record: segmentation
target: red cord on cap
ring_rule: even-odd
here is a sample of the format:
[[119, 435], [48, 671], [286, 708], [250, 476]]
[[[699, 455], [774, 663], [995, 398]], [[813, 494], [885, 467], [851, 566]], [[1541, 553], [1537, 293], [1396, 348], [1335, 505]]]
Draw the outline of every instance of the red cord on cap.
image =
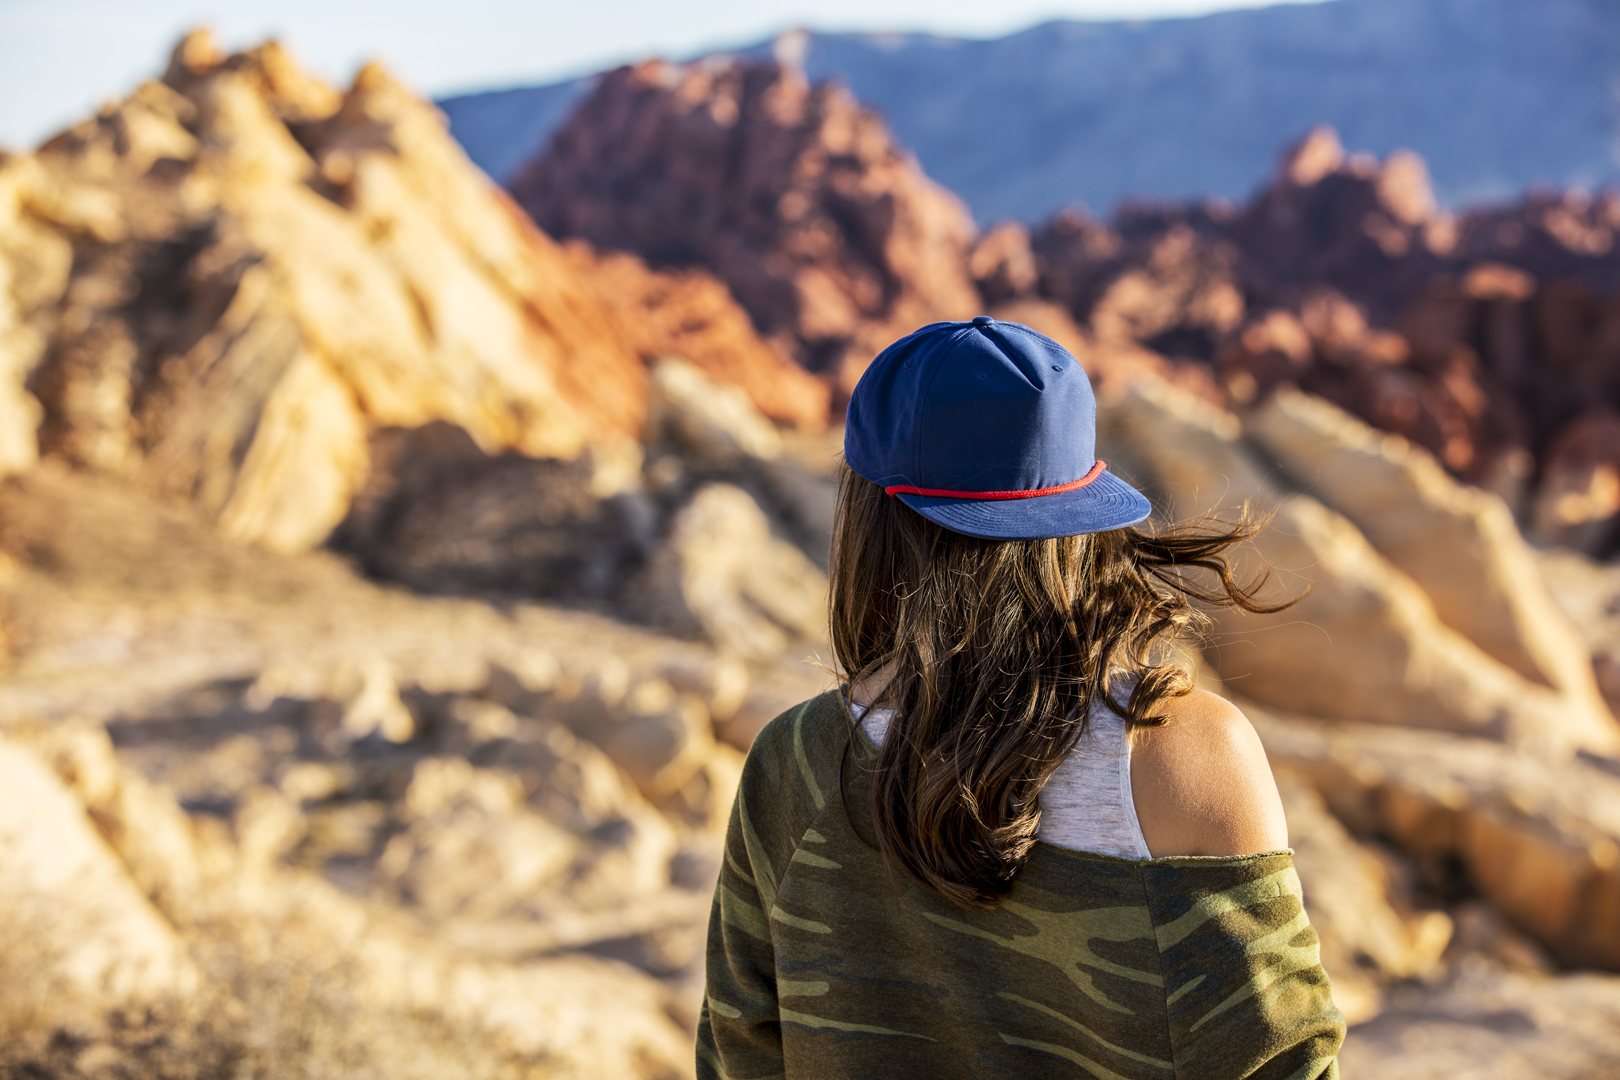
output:
[[941, 489], [928, 489], [906, 485], [891, 486], [884, 489], [888, 495], [909, 494], [924, 496], [993, 501], [1004, 501], [1030, 498], [1062, 493], [1082, 488], [1094, 481], [1106, 469], [1106, 462], [1099, 459], [1087, 473], [1079, 479], [1065, 484], [1041, 489], [1017, 491], [964, 491]]

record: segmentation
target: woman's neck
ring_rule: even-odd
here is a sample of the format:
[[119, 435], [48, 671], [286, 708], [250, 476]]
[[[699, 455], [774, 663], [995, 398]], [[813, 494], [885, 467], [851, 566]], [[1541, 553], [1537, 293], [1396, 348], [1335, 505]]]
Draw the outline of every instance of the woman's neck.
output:
[[891, 661], [860, 682], [851, 684], [848, 690], [850, 701], [872, 707], [879, 704], [895, 674], [896, 664]]

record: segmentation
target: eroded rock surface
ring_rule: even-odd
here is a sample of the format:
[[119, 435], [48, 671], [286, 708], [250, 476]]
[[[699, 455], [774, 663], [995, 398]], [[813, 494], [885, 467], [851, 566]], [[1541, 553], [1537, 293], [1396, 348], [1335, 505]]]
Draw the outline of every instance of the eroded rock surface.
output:
[[896, 146], [881, 119], [836, 85], [812, 85], [792, 66], [740, 61], [682, 66], [656, 61], [607, 73], [543, 152], [511, 182], [515, 198], [552, 234], [637, 253], [657, 266], [704, 266], [724, 281], [766, 336], [783, 342], [805, 368], [826, 374], [847, 395], [865, 366], [890, 341], [930, 321], [973, 317], [980, 303], [966, 264], [974, 226], [960, 201], [925, 178], [912, 157]]
[[[1443, 622], [1429, 593], [1346, 517], [1310, 494], [1292, 492], [1274, 485], [1265, 462], [1244, 443], [1242, 420], [1164, 384], [1143, 381], [1103, 407], [1100, 431], [1104, 454], [1143, 486], [1160, 513], [1171, 519], [1234, 511], [1246, 502], [1256, 511], [1276, 513], [1272, 526], [1259, 536], [1245, 574], [1273, 573], [1268, 599], [1299, 602], [1274, 616], [1222, 610], [1212, 613], [1218, 646], [1207, 653], [1220, 675], [1254, 700], [1314, 716], [1446, 729], [1499, 738], [1546, 754], [1565, 755], [1583, 747], [1608, 753], [1618, 745], [1614, 720], [1600, 699], [1569, 694], [1530, 680], [1486, 653], [1477, 643]], [[1492, 577], [1486, 561], [1458, 571], [1476, 582]], [[1349, 469], [1356, 455], [1347, 450], [1342, 460]], [[1521, 641], [1516, 647], [1525, 656], [1533, 647]]]
[[1517, 673], [1591, 704], [1597, 695], [1588, 649], [1548, 592], [1531, 549], [1521, 535], [1507, 505], [1498, 496], [1457, 482], [1427, 453], [1396, 436], [1378, 432], [1323, 400], [1294, 391], [1280, 391], [1245, 425], [1252, 438], [1281, 465], [1296, 485], [1348, 516], [1382, 554], [1411, 577], [1430, 598], [1440, 619]]
[[193, 502], [238, 538], [289, 551], [318, 545], [345, 516], [370, 467], [369, 438], [377, 429], [447, 422], [462, 428], [484, 452], [571, 459], [593, 442], [638, 435], [647, 403], [644, 362], [677, 353], [755, 393], [770, 416], [819, 429], [825, 422], [826, 389], [760, 339], [722, 285], [698, 270], [658, 275], [626, 255], [600, 261], [581, 247], [568, 252], [542, 234], [460, 154], [437, 113], [373, 64], [342, 94], [304, 74], [276, 44], [227, 58], [204, 35], [184, 42], [165, 76], [1, 169], [6, 239], [0, 254], [0, 348], [7, 380], [4, 460], [13, 468], [33, 460], [28, 432], [39, 426], [39, 450], [78, 465], [130, 478], [148, 490]]
[[1577, 761], [1554, 766], [1490, 741], [1438, 732], [1353, 725], [1327, 725], [1273, 716], [1257, 706], [1250, 709], [1272, 760], [1307, 776], [1337, 817], [1358, 833], [1386, 837], [1416, 858], [1459, 859], [1479, 892], [1568, 965], [1616, 968], [1620, 963], [1620, 777], [1598, 765]]
[[[711, 889], [741, 759], [732, 725], [819, 691], [826, 677], [813, 667], [769, 660], [750, 665], [707, 646], [635, 630], [605, 618], [522, 605], [500, 610], [471, 599], [423, 599], [365, 583], [333, 558], [284, 559], [225, 541], [193, 514], [92, 478], [45, 467], [6, 482], [1, 543], [11, 568], [0, 602], [19, 643], [0, 694], [0, 723], [45, 784], [69, 789], [27, 804], [57, 830], [77, 826], [112, 878], [101, 894], [128, 897], [121, 919], [147, 918], [199, 973], [195, 988], [138, 1034], [93, 1001], [56, 1022], [5, 1005], [8, 1062], [51, 1062], [64, 1075], [77, 1075], [50, 1038], [61, 1022], [78, 1032], [74, 1050], [154, 1076], [183, 1075], [181, 1063], [245, 1059], [274, 1074], [363, 1059], [376, 1075], [512, 1074], [540, 1063], [560, 1075], [685, 1076]], [[58, 970], [36, 966], [7, 985], [44, 985]], [[77, 931], [75, 945], [94, 951], [101, 932]], [[39, 904], [33, 888], [13, 890], [14, 902]], [[120, 948], [124, 964], [145, 954]]]

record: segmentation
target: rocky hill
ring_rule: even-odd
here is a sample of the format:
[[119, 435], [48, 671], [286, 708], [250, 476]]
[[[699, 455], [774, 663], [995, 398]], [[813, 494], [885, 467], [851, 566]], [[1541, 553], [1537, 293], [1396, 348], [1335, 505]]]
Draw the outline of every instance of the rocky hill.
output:
[[[1406, 147], [1429, 160], [1440, 201], [1455, 208], [1512, 198], [1531, 184], [1596, 188], [1620, 179], [1610, 151], [1618, 133], [1610, 88], [1620, 72], [1620, 14], [1604, 0], [1327, 0], [1183, 18], [1105, 22], [1055, 21], [989, 41], [925, 34], [850, 34], [805, 32], [738, 51], [759, 60], [785, 50], [814, 80], [837, 79], [884, 117], [929, 173], [964, 199], [982, 224], [1006, 217], [1032, 223], [1074, 203], [1101, 214], [1132, 198], [1248, 197], [1265, 178], [1276, 146], [1319, 124], [1334, 125], [1351, 144], [1384, 155]], [[542, 146], [585, 81], [459, 97], [441, 102], [472, 159], [505, 183]]]
[[986, 234], [973, 258], [985, 294], [1005, 305], [1046, 299], [1090, 332], [1100, 347], [1148, 348], [1212, 375], [1227, 402], [1240, 407], [1264, 400], [1277, 385], [1296, 384], [1331, 399], [1370, 422], [1428, 448], [1455, 474], [1503, 495], [1538, 540], [1606, 554], [1619, 542], [1611, 480], [1620, 464], [1610, 448], [1620, 394], [1620, 349], [1613, 298], [1620, 287], [1620, 200], [1577, 193], [1534, 195], [1515, 205], [1455, 216], [1438, 209], [1421, 158], [1401, 152], [1383, 160], [1345, 152], [1331, 129], [1319, 129], [1284, 153], [1271, 182], [1243, 207], [1206, 203], [1129, 205], [1107, 223], [1066, 211], [1027, 234], [1012, 224]]
[[974, 227], [957, 199], [927, 179], [891, 137], [879, 117], [833, 84], [811, 85], [795, 67], [772, 64], [671, 65], [657, 62], [607, 73], [538, 159], [513, 179], [512, 194], [546, 231], [640, 254], [657, 266], [702, 266], [725, 280], [763, 334], [783, 342], [806, 369], [824, 373], [847, 394], [871, 357], [891, 340], [931, 320], [971, 318], [979, 303], [964, 262]]
[[[1102, 454], [1171, 517], [1230, 512], [1243, 499], [1277, 512], [1248, 558], [1276, 567], [1278, 592], [1311, 594], [1279, 616], [1222, 616], [1187, 662], [1253, 717], [1279, 775], [1305, 893], [1338, 1001], [1354, 1024], [1343, 1064], [1356, 1075], [1590, 1078], [1620, 1059], [1620, 570], [1527, 543], [1513, 509], [1546, 505], [1603, 538], [1603, 413], [1572, 429], [1548, 402], [1608, 403], [1611, 210], [1566, 197], [1459, 220], [1436, 211], [1416, 159], [1349, 157], [1323, 132], [1291, 151], [1268, 190], [1241, 210], [1195, 203], [975, 232], [960, 205], [923, 176], [870, 111], [777, 65], [642, 66], [605, 78], [562, 153], [532, 169], [541, 209], [630, 253], [543, 233], [464, 159], [431, 109], [373, 66], [341, 93], [307, 77], [275, 45], [228, 57], [193, 35], [156, 80], [0, 172], [0, 791], [0, 1076], [688, 1077], [711, 889], [742, 754], [769, 718], [827, 685], [824, 603], [839, 433], [821, 430], [872, 343], [926, 319], [989, 307], [1068, 341], [1098, 381]], [[1493, 480], [1514, 446], [1542, 457], [1529, 494]]]
[[200, 34], [183, 42], [165, 76], [22, 158], [0, 163], [0, 247], [7, 269], [0, 318], [9, 468], [32, 461], [34, 426], [41, 452], [197, 504], [232, 536], [294, 551], [320, 544], [343, 518], [369, 470], [368, 438], [380, 428], [441, 420], [458, 425], [485, 451], [573, 458], [595, 445], [633, 441], [646, 419], [647, 360], [676, 354], [758, 393], [766, 413], [790, 423], [825, 426], [827, 392], [754, 334], [723, 288], [702, 273], [654, 274], [631, 258], [598, 259], [586, 249], [567, 250], [545, 236], [468, 165], [436, 114], [373, 65], [343, 94], [305, 76], [276, 45], [227, 58]]
[[1517, 204], [1454, 215], [1439, 208], [1423, 159], [1404, 151], [1383, 159], [1345, 151], [1335, 131], [1320, 127], [1285, 152], [1270, 181], [1247, 204], [1134, 202], [1106, 222], [1067, 210], [1032, 229], [1007, 221], [977, 236], [951, 198], [925, 178], [878, 120], [831, 84], [811, 88], [789, 65], [727, 61], [681, 67], [655, 64], [605, 75], [548, 148], [514, 180], [514, 195], [545, 229], [672, 267], [702, 266], [725, 280], [758, 329], [844, 394], [881, 345], [917, 325], [984, 307], [1070, 344], [1101, 383], [1149, 371], [1220, 403], [1246, 407], [1286, 382], [1328, 397], [1369, 422], [1429, 448], [1454, 474], [1501, 494], [1539, 540], [1607, 555], [1620, 541], [1620, 375], [1612, 297], [1620, 286], [1620, 203], [1614, 195], [1536, 194]]

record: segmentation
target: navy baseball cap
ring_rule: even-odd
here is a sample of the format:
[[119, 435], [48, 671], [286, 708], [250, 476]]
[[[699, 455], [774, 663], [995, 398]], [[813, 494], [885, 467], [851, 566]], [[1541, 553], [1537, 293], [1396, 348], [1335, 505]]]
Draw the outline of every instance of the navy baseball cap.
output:
[[1112, 474], [1095, 455], [1096, 403], [1088, 376], [1077, 360], [1057, 343], [1023, 325], [980, 316], [969, 322], [942, 322], [923, 327], [886, 348], [865, 371], [853, 392], [846, 419], [845, 458], [850, 468], [947, 530], [988, 539], [1031, 540], [1100, 532], [1140, 522], [1152, 512], [1146, 497]]

